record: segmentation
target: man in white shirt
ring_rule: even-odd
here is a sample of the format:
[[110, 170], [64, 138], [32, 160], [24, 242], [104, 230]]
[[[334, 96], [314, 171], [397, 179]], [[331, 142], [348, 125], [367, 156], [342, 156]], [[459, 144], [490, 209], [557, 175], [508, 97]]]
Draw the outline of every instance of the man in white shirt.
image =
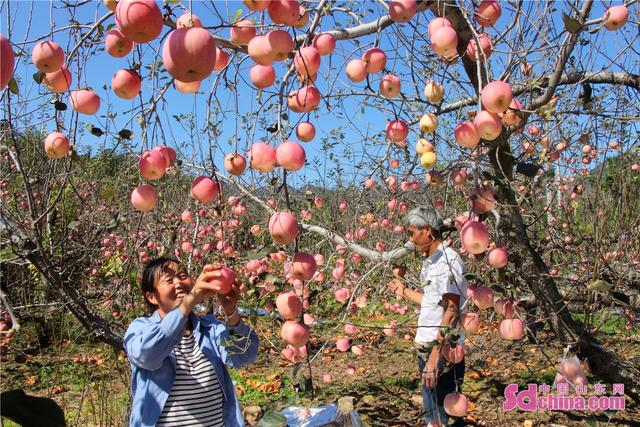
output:
[[[418, 362], [421, 379], [425, 412], [425, 424], [430, 425], [448, 425], [448, 416], [442, 407], [445, 395], [460, 389], [464, 376], [464, 359], [456, 364], [446, 363], [441, 356], [441, 344], [446, 337], [449, 341], [448, 330], [455, 327], [460, 310], [465, 304], [468, 284], [464, 276], [466, 269], [459, 254], [442, 242], [440, 232], [443, 227], [443, 221], [436, 209], [430, 206], [421, 206], [410, 211], [406, 216], [405, 221], [407, 232], [417, 251], [425, 255], [420, 276], [422, 292], [406, 287], [401, 278], [397, 277], [387, 285], [400, 298], [406, 298], [421, 306], [415, 342], [418, 349]], [[453, 425], [464, 425], [463, 420], [457, 419]], [[460, 336], [457, 345], [462, 345], [464, 337]]]

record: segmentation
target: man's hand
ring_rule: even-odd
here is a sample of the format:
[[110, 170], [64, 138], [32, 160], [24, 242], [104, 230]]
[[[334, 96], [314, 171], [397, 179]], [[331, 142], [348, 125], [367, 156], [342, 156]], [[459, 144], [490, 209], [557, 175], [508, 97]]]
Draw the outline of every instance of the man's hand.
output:
[[426, 364], [423, 370], [421, 377], [421, 382], [426, 388], [431, 389], [435, 388], [437, 383], [438, 377], [438, 364], [440, 355], [437, 347], [434, 347]]
[[398, 299], [402, 299], [404, 293], [405, 285], [400, 279], [396, 278], [392, 279], [387, 285], [390, 291], [395, 293], [395, 294]]
[[404, 278], [404, 277], [406, 273], [406, 267], [402, 265], [394, 265], [392, 268], [393, 276], [399, 279]]

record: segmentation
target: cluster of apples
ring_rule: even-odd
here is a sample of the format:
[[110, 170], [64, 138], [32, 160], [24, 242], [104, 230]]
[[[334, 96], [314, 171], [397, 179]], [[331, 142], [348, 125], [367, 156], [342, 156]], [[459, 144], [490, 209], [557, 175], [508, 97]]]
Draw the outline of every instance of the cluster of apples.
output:
[[[135, 43], [142, 44], [151, 42], [159, 36], [163, 27], [163, 19], [162, 12], [153, 0], [124, 0], [116, 2], [104, 3], [111, 9], [115, 11], [116, 28], [109, 30], [105, 37], [105, 51], [114, 58], [124, 58], [133, 50]], [[114, 73], [111, 82], [112, 91], [119, 97], [128, 100], [135, 98], [141, 92], [142, 80], [139, 74], [131, 69], [120, 69]]]
[[[248, 155], [251, 168], [259, 172], [267, 173], [272, 171], [278, 164], [284, 169], [291, 172], [300, 170], [304, 166], [306, 159], [306, 152], [303, 146], [293, 141], [285, 141], [275, 148], [264, 142], [256, 142], [249, 148]], [[226, 154], [223, 163], [225, 170], [232, 175], [239, 176], [245, 172], [247, 165], [247, 160], [245, 156], [236, 152]], [[310, 122], [302, 122], [297, 125], [296, 133], [299, 139], [304, 142], [311, 141], [315, 136], [315, 127]]]
[[[162, 52], [163, 65], [174, 79], [174, 84], [177, 90], [183, 93], [197, 93], [203, 79], [207, 78], [213, 71], [220, 71], [227, 66], [229, 58], [227, 53], [216, 46], [212, 35], [202, 25], [200, 18], [192, 13], [186, 13], [176, 19], [176, 28], [169, 33], [163, 45]], [[105, 49], [112, 57], [121, 58], [127, 56], [132, 50], [136, 43], [141, 44], [148, 43], [156, 39], [162, 31], [163, 19], [161, 10], [153, 0], [122, 0], [117, 2], [105, 1], [106, 6], [115, 11], [115, 18], [117, 27], [108, 31], [105, 38]], [[141, 91], [141, 77], [132, 69], [120, 69], [112, 77], [112, 88], [115, 94], [124, 99], [132, 99]]]
[[[336, 46], [336, 41], [332, 34], [319, 34], [315, 36], [310, 46], [301, 46], [294, 53], [295, 43], [289, 32], [284, 29], [275, 29], [259, 36], [252, 21], [245, 19], [233, 24], [230, 31], [230, 41], [239, 46], [247, 46], [248, 54], [256, 63], [250, 70], [250, 81], [259, 89], [266, 89], [274, 84], [276, 75], [273, 63], [286, 60], [293, 54], [293, 64], [303, 85], [300, 89], [292, 91], [287, 97], [288, 107], [295, 112], [309, 112], [318, 107], [321, 97], [319, 90], [313, 83], [317, 78], [322, 56], [331, 54]], [[275, 24], [303, 28], [308, 22], [310, 13], [296, 0], [280, 0], [260, 1], [246, 0], [245, 5], [252, 11], [267, 11], [270, 18]], [[304, 150], [295, 143], [287, 141], [282, 149], [278, 149], [278, 163], [289, 170], [298, 170], [304, 165]], [[276, 156], [274, 149], [263, 143], [256, 143], [249, 153], [252, 157], [251, 166], [262, 172], [271, 171], [275, 165]], [[301, 122], [296, 129], [296, 135], [302, 142], [310, 142], [315, 136], [315, 127], [310, 122]], [[239, 167], [234, 168], [230, 161], [224, 163], [228, 171], [235, 175], [239, 174]], [[238, 153], [231, 153], [230, 158], [241, 164]]]
[[[388, 122], [385, 131], [387, 138], [399, 147], [405, 147], [407, 138], [409, 131], [409, 126], [404, 120], [396, 119]], [[434, 167], [437, 161], [434, 144], [421, 137], [416, 144], [416, 151], [420, 157], [421, 164], [428, 169]], [[425, 86], [424, 91], [425, 96], [429, 103], [434, 104], [439, 104], [444, 97], [445, 91], [444, 86], [430, 79]], [[420, 129], [423, 133], [430, 134], [434, 133], [438, 126], [438, 119], [435, 113], [427, 113], [421, 117], [419, 123]], [[391, 85], [389, 76], [384, 76], [388, 80], [382, 82], [387, 86]], [[398, 82], [398, 93], [399, 91], [399, 80]], [[383, 90], [381, 83], [381, 91]]]
[[301, 317], [303, 306], [302, 302], [298, 296], [293, 292], [286, 292], [279, 295], [276, 300], [276, 305], [279, 313], [285, 321], [281, 329], [281, 336], [283, 340], [294, 348], [298, 352], [302, 351], [301, 348], [306, 346], [309, 338], [309, 327], [295, 319]]
[[401, 305], [397, 303], [393, 303], [385, 302], [383, 306], [386, 309], [392, 312], [400, 315], [404, 315], [409, 309], [410, 308], [406, 305], [400, 306]]
[[[73, 80], [70, 72], [64, 63], [65, 58], [65, 54], [62, 48], [56, 43], [52, 41], [40, 41], [32, 48], [32, 61], [38, 70], [44, 73], [43, 83], [52, 93], [60, 93], [68, 90]], [[72, 108], [79, 113], [90, 115], [96, 114], [100, 107], [100, 98], [95, 92], [89, 89], [79, 89], [71, 92], [70, 96]]]
[[[519, 302], [506, 298], [495, 299], [494, 294], [490, 287], [484, 286], [472, 286], [468, 288], [467, 295], [478, 309], [483, 310], [493, 307], [498, 314], [504, 319], [500, 321], [499, 330], [499, 334], [503, 339], [512, 340], [518, 340], [524, 337], [525, 329], [524, 324], [521, 319], [522, 311]], [[474, 334], [478, 332], [480, 324], [480, 319], [478, 313], [467, 311], [460, 316], [460, 327], [465, 333]]]
[[503, 123], [509, 125], [518, 124], [519, 119], [514, 112], [522, 108], [519, 102], [513, 98], [512, 90], [510, 85], [503, 81], [494, 81], [489, 83], [482, 89], [481, 96], [481, 100], [484, 110], [477, 113], [473, 122], [469, 121], [462, 122], [456, 126], [454, 133], [455, 139], [458, 144], [463, 147], [472, 149], [476, 148], [482, 138], [489, 141], [494, 140], [501, 134]]
[[[172, 148], [165, 146], [158, 146], [145, 152], [141, 155], [138, 166], [141, 176], [149, 180], [157, 180], [161, 178], [176, 159], [176, 153]], [[142, 212], [147, 212], [153, 209], [157, 203], [157, 192], [154, 186], [147, 184], [143, 184], [134, 189], [131, 195], [131, 202], [134, 208]]]
[[[211, 34], [202, 27], [201, 21], [195, 14], [187, 13], [177, 18], [176, 29], [170, 32], [163, 43], [162, 52], [163, 65], [175, 80], [176, 89], [184, 93], [195, 93], [199, 89], [201, 82], [213, 72], [223, 69], [228, 63], [228, 54], [217, 47]], [[115, 11], [117, 28], [109, 31], [105, 40], [105, 47], [108, 53], [117, 58], [126, 56], [132, 49], [135, 43], [148, 43], [154, 40], [160, 35], [163, 25], [163, 18], [161, 10], [153, 0], [123, 0], [118, 2]], [[125, 99], [132, 99], [140, 90], [140, 77], [133, 70], [120, 70], [113, 77], [112, 86], [117, 95]]]
[[[309, 336], [309, 326], [315, 323], [314, 316], [307, 312], [302, 314], [303, 309], [308, 310], [309, 306], [308, 298], [309, 294], [308, 288], [304, 287], [304, 283], [312, 280], [321, 283], [325, 280], [324, 272], [318, 272], [318, 266], [324, 264], [324, 257], [320, 254], [313, 255], [308, 253], [297, 252], [287, 261], [281, 260], [284, 264], [284, 270], [288, 283], [293, 284], [293, 290], [283, 292], [277, 296], [276, 305], [279, 314], [285, 321], [281, 330], [281, 336], [288, 346], [281, 352], [284, 358], [294, 363], [298, 363], [306, 354], [305, 346]], [[351, 296], [351, 288], [334, 285], [335, 297], [338, 302], [346, 302]], [[353, 353], [361, 355], [365, 347], [359, 346], [351, 346], [348, 340], [338, 340], [337, 347], [341, 351], [351, 348]], [[344, 278], [345, 260], [339, 257], [333, 272], [333, 276], [336, 281]], [[352, 312], [367, 305], [367, 295], [362, 295], [355, 299], [353, 304], [349, 308]], [[247, 268], [256, 274], [259, 270], [266, 271], [266, 264], [254, 260], [247, 264]], [[352, 325], [345, 325], [345, 333], [354, 334], [358, 330]], [[361, 273], [355, 269], [352, 275], [355, 280]], [[347, 348], [341, 348], [347, 343]], [[275, 290], [272, 287], [269, 291]]]
[[[165, 146], [158, 146], [143, 153], [139, 162], [139, 169], [141, 176], [149, 180], [156, 180], [160, 179], [176, 160], [176, 153], [172, 148]], [[211, 204], [219, 195], [221, 190], [221, 186], [219, 182], [207, 176], [199, 176], [193, 181], [191, 189], [191, 196], [202, 204]], [[142, 184], [132, 191], [131, 198], [131, 202], [134, 208], [142, 212], [147, 212], [153, 209], [157, 205], [158, 196], [155, 187], [149, 184]]]
[[[40, 41], [32, 48], [32, 60], [37, 69], [44, 74], [43, 83], [51, 92], [58, 93], [67, 91], [72, 83], [71, 73], [64, 63], [65, 54], [62, 48], [56, 43], [52, 41]], [[82, 114], [93, 115], [100, 109], [100, 98], [95, 92], [89, 89], [78, 89], [71, 92], [70, 97], [73, 110]], [[44, 151], [50, 158], [57, 159], [63, 158], [70, 152], [71, 144], [68, 137], [62, 133], [56, 131], [47, 135], [44, 142]]]
[[[234, 24], [231, 29], [231, 41], [237, 45], [247, 45], [250, 57], [260, 66], [267, 67], [276, 61], [281, 61], [287, 58], [294, 48], [293, 40], [287, 31], [277, 30], [266, 35], [256, 35], [256, 28], [251, 20], [243, 20]], [[270, 18], [275, 24], [303, 28], [308, 23], [309, 14], [303, 6], [296, 0], [291, 1], [277, 0], [260, 1], [244, 0], [245, 6], [252, 11], [267, 11]]]
[[[438, 55], [449, 61], [455, 59], [457, 55], [458, 35], [454, 28], [449, 20], [443, 17], [437, 17], [431, 21], [428, 27], [432, 50]], [[494, 0], [483, 0], [476, 9], [475, 13], [476, 21], [483, 27], [492, 27], [498, 20], [501, 14], [501, 8], [498, 2]], [[470, 59], [475, 61], [477, 56], [479, 61], [486, 61], [492, 53], [493, 47], [491, 39], [486, 34], [480, 34], [477, 43], [474, 37], [469, 42], [466, 49], [466, 54]]]

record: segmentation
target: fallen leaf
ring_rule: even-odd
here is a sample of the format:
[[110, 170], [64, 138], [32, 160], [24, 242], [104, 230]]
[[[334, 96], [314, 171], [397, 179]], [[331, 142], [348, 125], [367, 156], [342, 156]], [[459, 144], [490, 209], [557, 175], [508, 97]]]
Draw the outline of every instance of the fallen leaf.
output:
[[29, 386], [33, 385], [38, 382], [39, 378], [37, 375], [32, 375], [34, 376], [29, 376], [25, 381], [25, 385]]
[[491, 377], [493, 374], [491, 370], [480, 370], [480, 374], [485, 377]]
[[467, 377], [471, 379], [478, 379], [480, 378], [480, 374], [477, 372], [470, 372], [466, 374]]
[[497, 360], [491, 356], [487, 356], [485, 360], [488, 364], [492, 366], [496, 366], [499, 363], [498, 360]]
[[261, 381], [257, 380], [248, 379], [246, 382], [248, 386], [256, 388], [260, 387], [263, 383]]
[[267, 376], [264, 378], [268, 381], [272, 381], [275, 380], [279, 378], [279, 373], [275, 373]]
[[469, 415], [465, 417], [465, 421], [466, 421], [470, 422], [474, 424], [477, 424], [479, 417], [475, 415]]
[[273, 393], [278, 391], [281, 387], [281, 383], [280, 380], [276, 380], [278, 381], [274, 381], [260, 385], [258, 388], [259, 390]]
[[64, 387], [65, 386], [57, 386], [53, 388], [51, 392], [52, 395], [56, 395], [62, 393], [66, 391]]

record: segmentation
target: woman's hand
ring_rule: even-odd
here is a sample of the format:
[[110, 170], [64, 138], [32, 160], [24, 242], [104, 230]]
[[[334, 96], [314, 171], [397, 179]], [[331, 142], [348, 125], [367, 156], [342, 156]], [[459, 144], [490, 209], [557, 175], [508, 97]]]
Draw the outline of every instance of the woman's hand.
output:
[[232, 287], [231, 291], [225, 294], [218, 293], [217, 297], [220, 303], [225, 316], [225, 323], [229, 326], [233, 327], [239, 324], [241, 319], [237, 309], [237, 304], [240, 298], [243, 288], [242, 282], [236, 278], [236, 280]]
[[222, 294], [218, 293], [217, 297], [223, 309], [228, 316], [231, 316], [236, 310], [238, 301], [239, 301], [242, 291], [242, 282], [237, 278], [235, 282], [232, 286], [232, 290], [226, 294]]
[[189, 293], [185, 295], [182, 302], [179, 307], [183, 315], [187, 316], [196, 305], [199, 304], [206, 299], [216, 295], [220, 290], [219, 284], [211, 283], [213, 280], [221, 277], [220, 266], [216, 264], [208, 264], [203, 267], [203, 271], [198, 277], [193, 287]]

